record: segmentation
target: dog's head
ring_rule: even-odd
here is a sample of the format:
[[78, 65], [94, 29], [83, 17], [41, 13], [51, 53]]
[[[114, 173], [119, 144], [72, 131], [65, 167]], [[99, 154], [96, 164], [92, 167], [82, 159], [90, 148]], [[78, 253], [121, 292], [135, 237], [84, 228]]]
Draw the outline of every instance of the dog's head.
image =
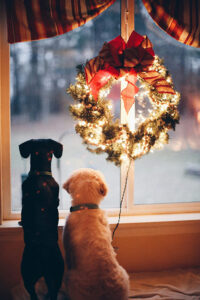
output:
[[63, 184], [63, 188], [71, 195], [72, 199], [72, 205], [77, 205], [85, 203], [88, 203], [99, 204], [101, 200], [105, 197], [108, 191], [108, 188], [103, 175], [101, 172], [92, 169], [88, 169], [84, 168], [86, 169], [80, 169], [74, 172], [68, 180]]
[[28, 158], [30, 154], [31, 158], [31, 168], [36, 170], [45, 169], [46, 166], [47, 170], [51, 164], [52, 156], [54, 154], [56, 158], [60, 158], [62, 155], [63, 148], [62, 144], [59, 143], [51, 139], [31, 139], [19, 145], [19, 149], [20, 153], [23, 158]]

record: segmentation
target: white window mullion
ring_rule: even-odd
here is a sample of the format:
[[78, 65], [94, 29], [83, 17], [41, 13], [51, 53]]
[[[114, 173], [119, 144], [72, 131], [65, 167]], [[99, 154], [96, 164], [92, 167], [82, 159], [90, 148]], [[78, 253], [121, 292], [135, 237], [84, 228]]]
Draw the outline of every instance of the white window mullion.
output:
[[[125, 42], [127, 42], [129, 37], [134, 29], [134, 0], [121, 0], [121, 35]], [[133, 208], [134, 185], [134, 162], [132, 161], [130, 167], [128, 181], [125, 196], [124, 195], [123, 207], [126, 211], [127, 212], [131, 209]], [[134, 103], [128, 114], [126, 113], [122, 99], [121, 100], [121, 115], [120, 119], [122, 124], [128, 124], [130, 130], [134, 130], [135, 126], [135, 105]], [[124, 162], [121, 166], [121, 198], [122, 196], [126, 179], [128, 164]]]

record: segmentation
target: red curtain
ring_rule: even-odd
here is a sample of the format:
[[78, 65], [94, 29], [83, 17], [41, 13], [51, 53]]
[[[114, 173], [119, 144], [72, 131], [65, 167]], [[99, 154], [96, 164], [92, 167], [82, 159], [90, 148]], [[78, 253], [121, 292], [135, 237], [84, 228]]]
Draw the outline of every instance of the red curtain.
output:
[[72, 30], [84, 24], [91, 19], [97, 16], [115, 2], [115, 0], [5, 0], [7, 14], [8, 36], [8, 42], [13, 43], [25, 41], [30, 41], [42, 39], [59, 35]]
[[174, 38], [179, 41], [185, 44], [196, 47], [200, 47], [200, 0], [143, 0], [143, 3], [146, 8], [148, 12], [156, 23], [158, 25], [167, 33]]

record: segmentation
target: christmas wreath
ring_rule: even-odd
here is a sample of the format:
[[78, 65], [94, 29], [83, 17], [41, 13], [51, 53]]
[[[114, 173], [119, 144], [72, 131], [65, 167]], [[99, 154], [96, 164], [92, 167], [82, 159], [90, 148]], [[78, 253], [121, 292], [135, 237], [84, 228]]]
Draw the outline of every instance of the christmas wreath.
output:
[[[127, 43], [119, 36], [113, 40], [104, 44], [98, 56], [87, 62], [85, 66], [79, 66], [75, 85], [70, 85], [68, 91], [77, 103], [70, 106], [70, 110], [74, 118], [78, 120], [76, 127], [76, 132], [80, 134], [90, 151], [97, 153], [106, 152], [108, 155], [107, 160], [112, 161], [118, 166], [126, 159], [134, 160], [142, 156], [147, 153], [152, 149], [158, 148], [168, 141], [168, 129], [174, 129], [179, 120], [179, 114], [177, 108], [180, 97], [179, 93], [174, 90], [171, 77], [159, 57], [155, 55], [150, 41], [145, 35], [144, 37], [133, 31]], [[119, 119], [115, 120], [112, 111], [111, 103], [106, 98], [109, 93], [112, 86], [118, 80], [123, 80], [125, 86], [121, 91], [121, 98], [123, 99], [125, 111], [128, 113], [135, 101], [135, 96], [140, 90], [144, 90], [152, 106], [152, 110], [146, 119], [141, 122], [135, 131], [131, 131], [127, 125], [120, 124]], [[136, 86], [136, 81], [140, 83], [140, 87]]]

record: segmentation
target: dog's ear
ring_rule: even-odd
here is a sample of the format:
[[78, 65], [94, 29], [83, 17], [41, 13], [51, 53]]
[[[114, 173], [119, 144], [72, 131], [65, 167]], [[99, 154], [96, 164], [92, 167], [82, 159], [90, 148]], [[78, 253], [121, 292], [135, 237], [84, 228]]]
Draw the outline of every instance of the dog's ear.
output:
[[101, 182], [99, 187], [99, 191], [100, 195], [104, 196], [105, 197], [107, 195], [108, 189], [107, 185], [105, 183]]
[[70, 179], [69, 179], [63, 184], [63, 188], [70, 194], [69, 185], [70, 187]]
[[23, 158], [28, 158], [29, 154], [30, 155], [32, 148], [33, 142], [32, 138], [31, 140], [29, 140], [19, 145], [19, 149], [20, 153]]
[[63, 146], [62, 144], [51, 139], [50, 140], [51, 147], [56, 158], [60, 158], [62, 156], [63, 150]]

